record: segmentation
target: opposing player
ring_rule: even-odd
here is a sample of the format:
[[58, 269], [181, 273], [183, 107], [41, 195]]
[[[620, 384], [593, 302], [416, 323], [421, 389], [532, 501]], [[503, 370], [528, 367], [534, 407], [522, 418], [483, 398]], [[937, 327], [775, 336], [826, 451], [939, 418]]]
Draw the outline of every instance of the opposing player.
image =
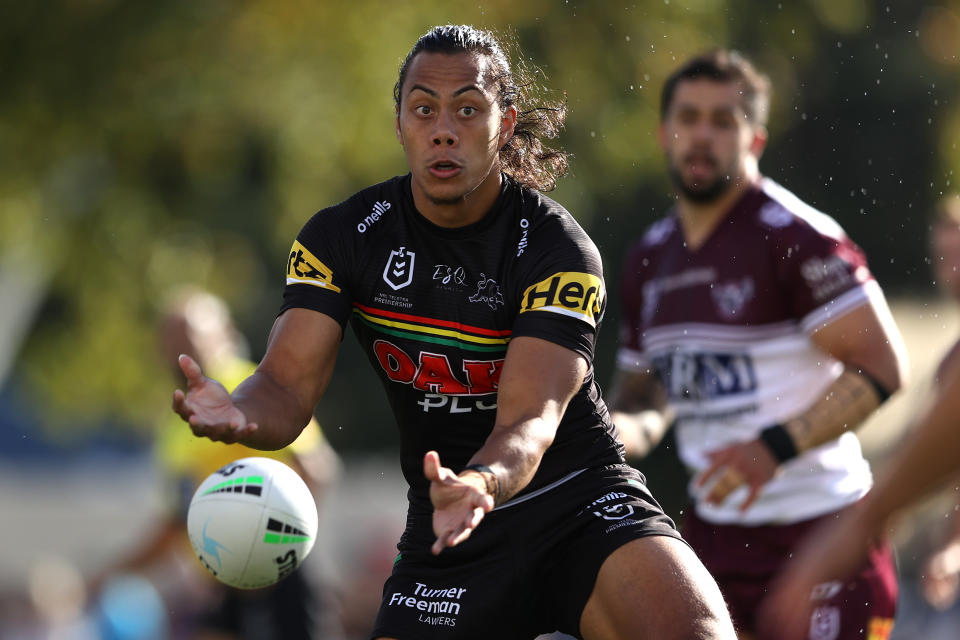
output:
[[[871, 474], [853, 430], [903, 383], [905, 348], [864, 255], [836, 223], [760, 173], [758, 163], [765, 144], [769, 82], [737, 52], [718, 50], [691, 59], [670, 76], [663, 87], [659, 138], [677, 194], [676, 206], [637, 241], [623, 267], [621, 342], [611, 400], [614, 421], [623, 433], [629, 452], [641, 455], [659, 439], [668, 424], [676, 424], [678, 453], [693, 475], [689, 489], [694, 508], [685, 515], [684, 535], [720, 584], [741, 638], [753, 638], [755, 611], [774, 575], [810, 528], [855, 504], [870, 488]], [[897, 590], [892, 556], [887, 544], [877, 544], [850, 589], [819, 591], [811, 637], [860, 638], [863, 629], [887, 625], [894, 614]]]
[[733, 630], [716, 585], [647, 491], [642, 476], [627, 466], [592, 373], [593, 347], [606, 300], [600, 258], [593, 243], [566, 210], [534, 188], [549, 189], [566, 168], [565, 155], [542, 145], [563, 126], [563, 105], [525, 105], [532, 84], [512, 74], [506, 55], [491, 34], [466, 26], [442, 26], [421, 37], [403, 62], [395, 88], [397, 134], [411, 172], [371, 187], [316, 215], [303, 227], [289, 255], [284, 303], [257, 371], [230, 395], [187, 357], [180, 361], [190, 385], [174, 394], [174, 407], [199, 436], [263, 448], [283, 447], [300, 433], [329, 380], [348, 319], [386, 391], [401, 432], [401, 467], [410, 486], [407, 526], [398, 546], [401, 552], [385, 587], [373, 638], [527, 638], [556, 630], [592, 640], [620, 638], [732, 638]]

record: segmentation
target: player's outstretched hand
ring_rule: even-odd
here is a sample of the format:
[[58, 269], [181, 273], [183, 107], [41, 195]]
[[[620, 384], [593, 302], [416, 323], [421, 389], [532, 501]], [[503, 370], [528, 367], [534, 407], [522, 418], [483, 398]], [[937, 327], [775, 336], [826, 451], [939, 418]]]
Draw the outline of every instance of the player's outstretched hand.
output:
[[247, 422], [245, 415], [233, 404], [231, 396], [220, 383], [203, 375], [199, 364], [188, 355], [180, 355], [178, 359], [179, 365], [187, 379], [187, 391], [176, 389], [173, 396], [173, 410], [188, 424], [195, 435], [226, 443], [233, 443], [257, 429], [257, 424]]
[[713, 504], [722, 504], [731, 493], [742, 486], [748, 486], [749, 493], [739, 508], [745, 512], [755, 501], [764, 485], [776, 475], [778, 464], [766, 446], [759, 439], [742, 443], [738, 443], [707, 453], [711, 465], [697, 479], [696, 487], [706, 487], [712, 478], [713, 482], [707, 491], [706, 501]]
[[[433, 554], [439, 554], [444, 548], [455, 546], [468, 538], [481, 521], [486, 513], [493, 509], [494, 503], [493, 497], [487, 494], [482, 479], [478, 485], [456, 475], [451, 469], [441, 466], [438, 453], [434, 451], [425, 453], [424, 464], [424, 474], [430, 482], [430, 497], [434, 508], [433, 519], [433, 529], [437, 538], [431, 549]], [[479, 478], [479, 474], [472, 474]]]

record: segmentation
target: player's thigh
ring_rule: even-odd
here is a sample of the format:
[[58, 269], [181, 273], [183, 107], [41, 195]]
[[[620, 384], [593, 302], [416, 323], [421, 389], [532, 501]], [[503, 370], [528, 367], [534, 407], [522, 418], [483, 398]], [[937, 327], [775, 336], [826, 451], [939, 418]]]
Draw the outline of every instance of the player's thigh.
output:
[[735, 640], [736, 636], [721, 594], [715, 582], [689, 547], [683, 541], [667, 536], [647, 536], [624, 544], [611, 554], [602, 564], [593, 589], [581, 616], [580, 630], [585, 640], [622, 640], [631, 638]]

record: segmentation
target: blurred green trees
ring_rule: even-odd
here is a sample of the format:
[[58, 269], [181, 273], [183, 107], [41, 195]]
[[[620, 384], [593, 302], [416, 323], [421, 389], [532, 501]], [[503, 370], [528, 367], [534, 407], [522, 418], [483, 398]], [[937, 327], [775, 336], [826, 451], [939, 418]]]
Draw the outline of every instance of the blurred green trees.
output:
[[[41, 303], [18, 350], [12, 375], [58, 429], [110, 417], [131, 425], [149, 425], [168, 402], [174, 383], [158, 358], [154, 334], [156, 303], [171, 286], [191, 281], [210, 288], [230, 301], [258, 357], [280, 301], [287, 249], [307, 216], [369, 184], [406, 171], [394, 133], [391, 91], [400, 61], [418, 36], [435, 23], [466, 22], [512, 34], [531, 63], [543, 70], [549, 85], [566, 92], [571, 113], [561, 144], [574, 154], [571, 173], [552, 195], [578, 216], [604, 253], [609, 289], [615, 293], [620, 261], [631, 239], [670, 204], [670, 190], [655, 142], [660, 84], [682, 58], [711, 46], [732, 46], [744, 51], [772, 76], [775, 88], [770, 145], [761, 166], [766, 173], [838, 219], [867, 251], [875, 272], [888, 290], [927, 291], [924, 214], [960, 168], [960, 2], [921, 3], [823, 0], [783, 3], [756, 0], [662, 0], [633, 3], [489, 0], [463, 9], [431, 0], [410, 3], [254, 2], [218, 0], [135, 3], [116, 0], [67, 0], [25, 3], [3, 1], [0, 5], [0, 252], [4, 275], [30, 286]], [[343, 448], [393, 446], [393, 429], [379, 387], [352, 339], [347, 338], [330, 393], [317, 410], [333, 442]], [[598, 350], [598, 377], [605, 382], [612, 368], [618, 300], [613, 296]], [[0, 307], [16, 308], [20, 294], [0, 286]]]

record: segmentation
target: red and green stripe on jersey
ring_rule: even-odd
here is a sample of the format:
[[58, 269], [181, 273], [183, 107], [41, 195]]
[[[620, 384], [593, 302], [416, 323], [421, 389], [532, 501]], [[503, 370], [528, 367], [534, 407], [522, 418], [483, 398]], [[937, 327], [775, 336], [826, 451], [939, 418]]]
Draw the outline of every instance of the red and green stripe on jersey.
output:
[[390, 336], [421, 342], [455, 347], [463, 350], [490, 353], [504, 353], [512, 333], [510, 329], [499, 330], [473, 326], [454, 321], [445, 320], [375, 308], [354, 302], [352, 311], [358, 319], [374, 331]]

